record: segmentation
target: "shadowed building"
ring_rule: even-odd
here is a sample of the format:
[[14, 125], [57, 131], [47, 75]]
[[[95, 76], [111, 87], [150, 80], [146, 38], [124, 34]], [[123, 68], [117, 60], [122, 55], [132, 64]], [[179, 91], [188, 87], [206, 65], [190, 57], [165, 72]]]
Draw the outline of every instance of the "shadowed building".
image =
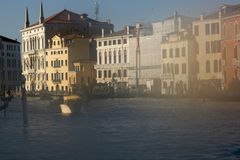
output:
[[2, 36], [0, 36], [0, 93], [2, 93], [2, 94], [7, 91], [11, 91], [17, 93], [21, 92], [20, 91], [21, 81], [21, 59], [20, 48], [20, 44], [18, 41], [10, 39], [6, 37]]
[[29, 15], [28, 10], [26, 7], [24, 28], [20, 29], [22, 36], [22, 42], [23, 64], [23, 73], [26, 78], [26, 90], [34, 92], [39, 91], [43, 89], [46, 78], [46, 68], [45, 63], [46, 59], [45, 54], [45, 50], [49, 47], [47, 40], [52, 38], [55, 35], [59, 34], [63, 35], [74, 34], [82, 36], [80, 37], [85, 37], [90, 38], [101, 34], [102, 29], [105, 29], [105, 32], [108, 33], [113, 29], [113, 25], [108, 22], [100, 22], [89, 18], [87, 14], [79, 14], [66, 10], [66, 9], [47, 18], [44, 18], [43, 7], [41, 2], [39, 21], [31, 25], [29, 21]]

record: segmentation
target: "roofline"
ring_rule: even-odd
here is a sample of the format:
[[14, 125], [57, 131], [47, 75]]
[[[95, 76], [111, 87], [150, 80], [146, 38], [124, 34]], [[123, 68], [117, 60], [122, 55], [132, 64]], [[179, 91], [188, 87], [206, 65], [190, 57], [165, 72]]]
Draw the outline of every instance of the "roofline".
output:
[[[3, 42], [15, 43], [20, 44], [22, 44], [16, 40], [11, 39], [7, 37], [0, 35], [0, 40], [1, 38]], [[6, 40], [3, 40], [4, 39]]]

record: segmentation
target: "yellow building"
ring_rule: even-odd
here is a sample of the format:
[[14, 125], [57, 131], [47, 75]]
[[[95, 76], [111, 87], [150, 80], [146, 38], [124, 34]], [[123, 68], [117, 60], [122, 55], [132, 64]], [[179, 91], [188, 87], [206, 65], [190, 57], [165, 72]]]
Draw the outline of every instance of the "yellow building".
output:
[[[89, 63], [91, 67], [93, 62], [90, 62], [91, 59], [90, 52], [94, 52], [93, 47], [94, 49], [93, 42], [87, 38], [83, 38], [77, 35], [70, 35], [64, 36], [56, 35], [50, 40], [48, 40], [48, 45], [50, 46], [46, 51], [46, 80], [44, 84], [44, 89], [48, 91], [60, 93], [72, 92], [72, 80], [71, 78], [74, 74], [76, 67], [74, 63], [77, 59], [80, 63], [80, 69], [84, 70], [85, 67], [87, 71], [90, 68], [85, 66]], [[82, 79], [82, 77], [75, 73], [75, 79], [78, 80], [79, 78]], [[85, 81], [85, 78], [88, 83], [88, 74], [83, 76]], [[84, 65], [82, 65], [81, 61], [85, 61]], [[92, 67], [90, 69], [94, 69]]]
[[216, 89], [220, 89], [222, 81], [223, 75], [222, 77], [221, 62], [221, 57], [222, 59], [221, 52], [221, 14], [217, 12], [213, 13], [213, 14], [205, 16], [206, 15], [201, 15], [199, 19], [199, 20], [193, 22], [193, 34], [195, 37], [199, 48], [196, 52], [197, 56], [197, 75], [198, 83], [200, 84], [200, 88], [204, 88], [201, 86], [203, 85], [209, 89], [209, 86], [215, 86]]

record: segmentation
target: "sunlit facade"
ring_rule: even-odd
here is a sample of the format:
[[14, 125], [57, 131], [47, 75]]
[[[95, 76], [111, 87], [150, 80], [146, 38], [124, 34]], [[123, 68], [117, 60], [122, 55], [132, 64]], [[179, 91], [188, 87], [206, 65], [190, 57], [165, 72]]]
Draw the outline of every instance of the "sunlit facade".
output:
[[88, 37], [92, 36], [101, 35], [101, 30], [105, 29], [106, 34], [113, 30], [113, 25], [109, 22], [100, 22], [89, 18], [87, 14], [79, 14], [66, 10], [66, 9], [54, 15], [44, 19], [43, 7], [41, 3], [39, 21], [33, 24], [30, 24], [29, 19], [28, 9], [26, 9], [25, 18], [24, 28], [20, 30], [22, 35], [22, 44], [23, 66], [23, 74], [26, 78], [26, 90], [30, 92], [40, 91], [44, 89], [46, 78], [46, 67], [45, 63], [46, 59], [45, 52], [48, 47], [48, 39], [51, 39], [55, 35], [60, 34], [64, 35], [69, 34], [77, 34], [83, 37]]
[[[86, 83], [90, 83], [93, 82], [94, 73], [93, 66], [94, 61], [90, 55], [91, 47], [96, 47], [91, 43], [95, 43], [87, 38], [83, 38], [77, 35], [68, 35], [64, 36], [56, 35], [54, 37], [48, 40], [48, 44], [49, 48], [47, 48], [45, 53], [46, 60], [45, 64], [46, 68], [46, 76], [45, 74], [46, 79], [44, 82], [44, 89], [51, 92], [62, 93], [68, 93], [73, 91], [73, 85], [78, 84], [82, 85]], [[79, 84], [79, 78], [82, 81]], [[80, 64], [76, 64], [77, 61]], [[72, 83], [76, 81], [78, 83]], [[73, 80], [73, 75], [75, 75]]]
[[113, 81], [118, 82], [123, 82], [127, 84], [129, 81], [129, 54], [130, 56], [129, 49], [129, 43], [130, 39], [133, 35], [134, 28], [129, 26], [127, 26], [124, 30], [110, 34], [105, 34], [103, 29], [103, 32], [102, 37], [96, 39], [97, 45], [97, 63], [95, 66], [97, 76], [96, 79], [97, 83], [112, 83]]
[[[197, 77], [197, 81], [196, 85], [198, 85], [198, 88], [203, 89], [216, 90], [221, 90], [222, 88], [223, 81], [222, 68], [222, 63], [221, 58], [222, 60], [221, 47], [221, 14], [218, 13], [220, 12], [217, 12], [210, 15], [201, 15], [199, 19], [196, 21], [194, 21], [192, 25], [193, 29], [193, 35], [194, 35], [197, 42], [198, 48], [195, 52], [197, 56], [196, 69]], [[212, 88], [210, 89], [210, 87], [214, 87]]]

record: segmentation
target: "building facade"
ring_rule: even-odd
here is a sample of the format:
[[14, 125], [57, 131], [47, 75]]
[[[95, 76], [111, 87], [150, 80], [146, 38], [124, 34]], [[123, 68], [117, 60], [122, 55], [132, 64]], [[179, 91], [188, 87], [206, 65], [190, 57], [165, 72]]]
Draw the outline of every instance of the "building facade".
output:
[[197, 57], [197, 62], [196, 66], [197, 78], [198, 82], [197, 83], [199, 89], [219, 90], [221, 90], [223, 82], [222, 70], [222, 66], [221, 43], [221, 14], [218, 12], [213, 13], [213, 14], [205, 16], [206, 15], [201, 15], [199, 19], [193, 22], [193, 35], [194, 35], [197, 42], [198, 48], [196, 51]]
[[[45, 63], [46, 69], [46, 73], [45, 77], [46, 77], [43, 88], [48, 91], [58, 93], [68, 93], [73, 91], [74, 84], [79, 84], [79, 79], [81, 80], [81, 84], [88, 83], [92, 83], [94, 76], [87, 73], [93, 74], [93, 64], [95, 61], [91, 59], [90, 55], [91, 47], [96, 47], [91, 44], [95, 42], [87, 38], [83, 38], [77, 35], [68, 35], [64, 36], [56, 35], [51, 38], [48, 42], [49, 49], [47, 47], [45, 54], [46, 59]], [[76, 59], [80, 63], [76, 65]], [[74, 80], [72, 77], [74, 72], [75, 73]], [[39, 79], [42, 77], [38, 77]]]
[[103, 32], [102, 37], [96, 39], [97, 43], [97, 63], [94, 68], [96, 69], [97, 77], [96, 79], [97, 83], [107, 83], [120, 82], [128, 84], [129, 80], [129, 55], [129, 46], [130, 38], [134, 35], [132, 34], [134, 30], [132, 27], [128, 26], [124, 30], [110, 34], [105, 35], [103, 30]]
[[[143, 86], [147, 86], [147, 89], [151, 91], [153, 87], [154, 89], [158, 88], [158, 93], [161, 89], [158, 84], [160, 84], [162, 66], [161, 59], [162, 61], [161, 44], [164, 38], [170, 33], [181, 31], [189, 30], [191, 27], [191, 23], [193, 18], [180, 15], [175, 12], [173, 16], [167, 18], [161, 21], [152, 23], [152, 26], [147, 28], [153, 32], [146, 32], [146, 28], [143, 24], [140, 28], [139, 44], [140, 52], [140, 57], [139, 85], [145, 87]], [[137, 73], [136, 69], [137, 45], [138, 47], [137, 40], [136, 36], [130, 39], [130, 77], [130, 85], [132, 86], [136, 85], [136, 73]]]
[[83, 37], [87, 37], [89, 38], [93, 36], [100, 35], [103, 27], [106, 33], [110, 33], [111, 30], [113, 30], [113, 25], [108, 22], [100, 22], [89, 18], [87, 14], [79, 14], [66, 10], [64, 10], [54, 15], [44, 19], [43, 7], [41, 3], [40, 10], [39, 22], [30, 25], [29, 18], [28, 9], [26, 9], [25, 16], [25, 21], [24, 28], [20, 30], [22, 35], [22, 43], [23, 65], [23, 73], [27, 80], [26, 83], [26, 87], [27, 91], [31, 92], [40, 91], [44, 89], [44, 83], [46, 79], [46, 68], [45, 64], [46, 58], [45, 56], [46, 48], [48, 48], [48, 39], [50, 39], [55, 35], [59, 34], [63, 35], [72, 34], [77, 34]]
[[240, 5], [232, 5], [234, 6], [229, 5], [225, 5], [221, 7], [222, 21], [221, 20], [222, 26], [222, 35], [221, 33], [222, 41], [222, 50], [223, 66], [224, 86], [225, 89], [235, 90], [236, 88], [235, 83], [239, 83], [240, 75], [240, 61], [239, 63], [240, 54], [239, 50], [240, 44]]
[[21, 63], [20, 44], [18, 41], [10, 39], [6, 37], [2, 36], [0, 36], [0, 93], [4, 94], [4, 92], [11, 91], [15, 93], [19, 93], [21, 90], [20, 91], [22, 81], [21, 77], [22, 77]]
[[161, 87], [163, 96], [164, 95], [185, 95], [190, 92], [192, 86], [191, 86], [194, 81], [196, 81], [195, 67], [196, 59], [196, 43], [193, 37], [187, 32], [175, 32], [177, 33], [172, 33], [167, 36], [163, 41], [161, 45], [162, 54], [161, 64], [162, 62], [161, 77], [161, 82], [162, 86]]

